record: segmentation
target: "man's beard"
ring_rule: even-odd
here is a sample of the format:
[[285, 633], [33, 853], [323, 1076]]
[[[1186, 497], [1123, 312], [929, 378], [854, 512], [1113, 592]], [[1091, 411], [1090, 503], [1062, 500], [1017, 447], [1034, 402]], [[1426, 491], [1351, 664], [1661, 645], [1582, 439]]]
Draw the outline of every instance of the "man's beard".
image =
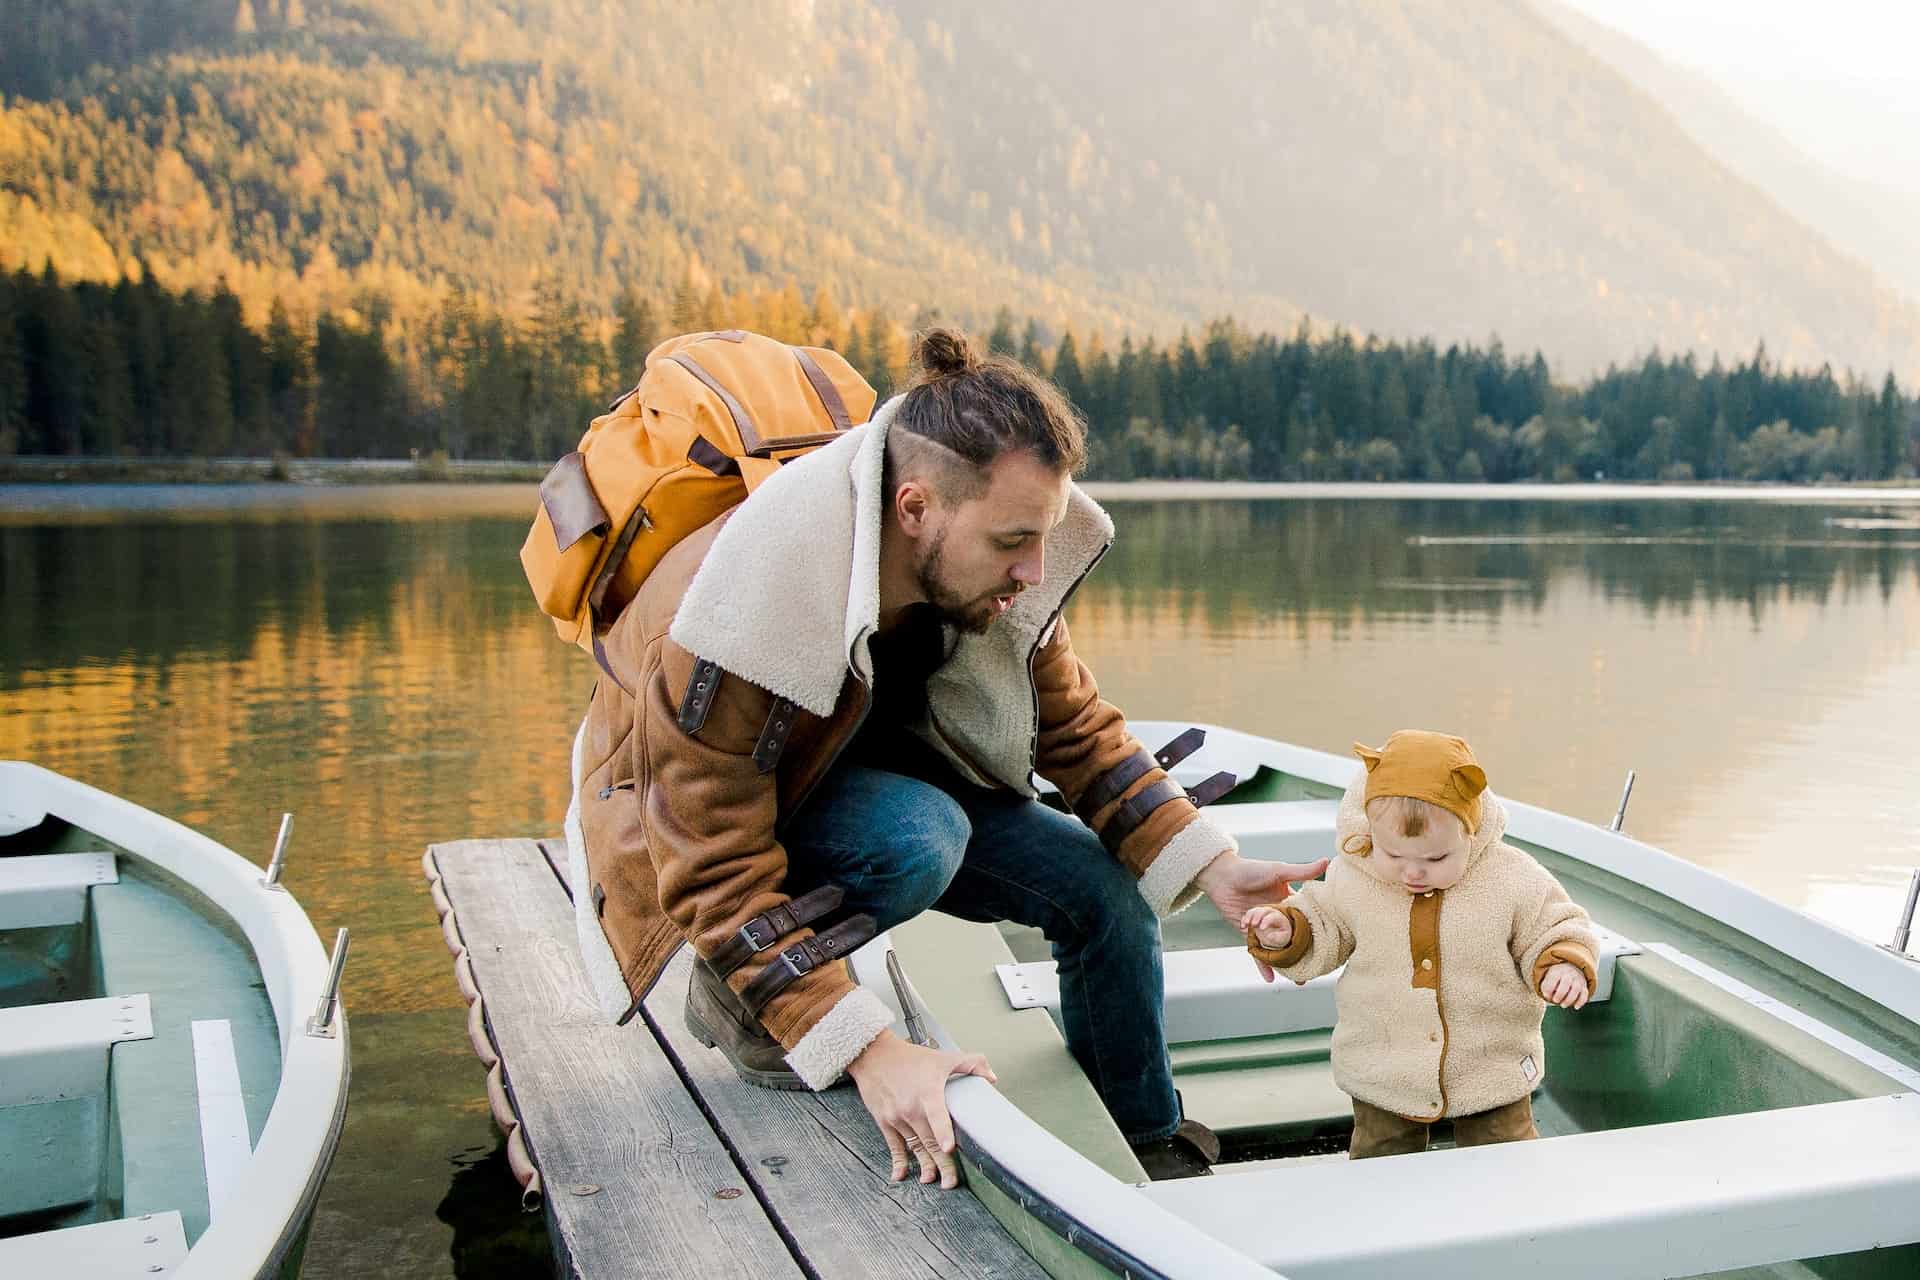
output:
[[1017, 583], [1010, 583], [1002, 590], [967, 598], [950, 589], [940, 575], [946, 531], [944, 527], [936, 533], [926, 554], [916, 569], [916, 579], [921, 592], [943, 622], [969, 634], [984, 634], [999, 615], [991, 606], [994, 596], [1016, 596], [1021, 589]]

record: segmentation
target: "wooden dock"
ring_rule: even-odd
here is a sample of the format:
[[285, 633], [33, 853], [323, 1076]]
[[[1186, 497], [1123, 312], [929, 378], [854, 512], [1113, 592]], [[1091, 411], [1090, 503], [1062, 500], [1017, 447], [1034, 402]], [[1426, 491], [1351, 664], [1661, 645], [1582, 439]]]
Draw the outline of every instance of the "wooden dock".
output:
[[552, 1241], [555, 1275], [597, 1280], [620, 1276], [833, 1280], [944, 1277], [1038, 1280], [1046, 1275], [970, 1193], [889, 1181], [890, 1159], [877, 1129], [849, 1085], [818, 1094], [762, 1090], [739, 1081], [722, 1057], [686, 1034], [681, 1015], [689, 960], [684, 950], [667, 969], [637, 1017], [621, 1028], [609, 1025], [595, 1004], [578, 953], [564, 842], [497, 838], [431, 845], [422, 861], [461, 989], [470, 1006], [469, 1035], [486, 1071], [487, 1094], [528, 1208], [543, 1207]]

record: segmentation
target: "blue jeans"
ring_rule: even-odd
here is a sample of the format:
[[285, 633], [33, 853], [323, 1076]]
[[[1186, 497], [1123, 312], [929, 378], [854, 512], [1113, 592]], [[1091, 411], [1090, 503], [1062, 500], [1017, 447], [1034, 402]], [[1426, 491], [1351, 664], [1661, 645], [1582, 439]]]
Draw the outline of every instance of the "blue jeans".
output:
[[1013, 793], [975, 788], [917, 739], [886, 755], [892, 770], [838, 763], [780, 832], [789, 858], [788, 891], [796, 895], [830, 881], [846, 889], [845, 912], [869, 912], [885, 930], [932, 908], [974, 922], [1012, 921], [1041, 929], [1058, 964], [1065, 1041], [1127, 1140], [1136, 1143], [1166, 1138], [1181, 1121], [1164, 1034], [1160, 925], [1138, 892], [1132, 875], [1079, 820]]

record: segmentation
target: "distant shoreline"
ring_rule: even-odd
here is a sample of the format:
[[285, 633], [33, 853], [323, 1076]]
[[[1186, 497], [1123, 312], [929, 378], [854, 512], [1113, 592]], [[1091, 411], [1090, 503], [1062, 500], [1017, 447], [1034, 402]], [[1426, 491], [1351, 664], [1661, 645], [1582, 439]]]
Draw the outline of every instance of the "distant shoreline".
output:
[[349, 485], [410, 483], [539, 482], [551, 465], [511, 460], [343, 459], [44, 457], [0, 457], [0, 484], [142, 484], [201, 485], [283, 483], [298, 485]]
[[[1332, 499], [1524, 500], [1545, 499], [1588, 501], [1757, 499], [1779, 501], [1920, 503], [1920, 482], [1851, 482], [1817, 485], [1632, 481], [1464, 483], [1385, 482], [1145, 480], [1081, 482], [1087, 494], [1103, 502], [1191, 500]], [[285, 484], [294, 488], [411, 484], [534, 484], [544, 477], [548, 464], [509, 460], [186, 458], [175, 459], [121, 458], [0, 457], [0, 485], [140, 485], [199, 486]]]

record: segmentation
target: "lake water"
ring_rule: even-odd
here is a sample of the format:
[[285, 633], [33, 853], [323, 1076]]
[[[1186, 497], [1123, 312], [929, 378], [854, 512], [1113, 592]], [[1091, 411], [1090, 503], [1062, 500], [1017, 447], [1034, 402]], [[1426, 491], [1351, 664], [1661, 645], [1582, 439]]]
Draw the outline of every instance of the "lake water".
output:
[[[1626, 826], [1634, 835], [1879, 942], [1891, 935], [1909, 870], [1920, 858], [1920, 495], [1912, 492], [1681, 493], [1616, 490], [1231, 489], [1207, 496], [1165, 487], [1105, 491], [1120, 538], [1067, 613], [1077, 647], [1109, 696], [1135, 717], [1220, 723], [1338, 753], [1402, 727], [1445, 728], [1472, 740], [1496, 792], [1605, 823], [1629, 768], [1639, 772]], [[519, 1213], [419, 863], [426, 844], [460, 837], [557, 834], [567, 801], [566, 752], [595, 670], [535, 613], [516, 559], [533, 496], [530, 485], [332, 489], [242, 488], [0, 488], [0, 758], [26, 758], [182, 820], [264, 864], [283, 809], [296, 813], [287, 881], [325, 937], [348, 925], [355, 939], [344, 988], [353, 1023], [354, 1080], [346, 1137], [317, 1214], [305, 1275], [509, 1276], [545, 1270], [540, 1218]]]

